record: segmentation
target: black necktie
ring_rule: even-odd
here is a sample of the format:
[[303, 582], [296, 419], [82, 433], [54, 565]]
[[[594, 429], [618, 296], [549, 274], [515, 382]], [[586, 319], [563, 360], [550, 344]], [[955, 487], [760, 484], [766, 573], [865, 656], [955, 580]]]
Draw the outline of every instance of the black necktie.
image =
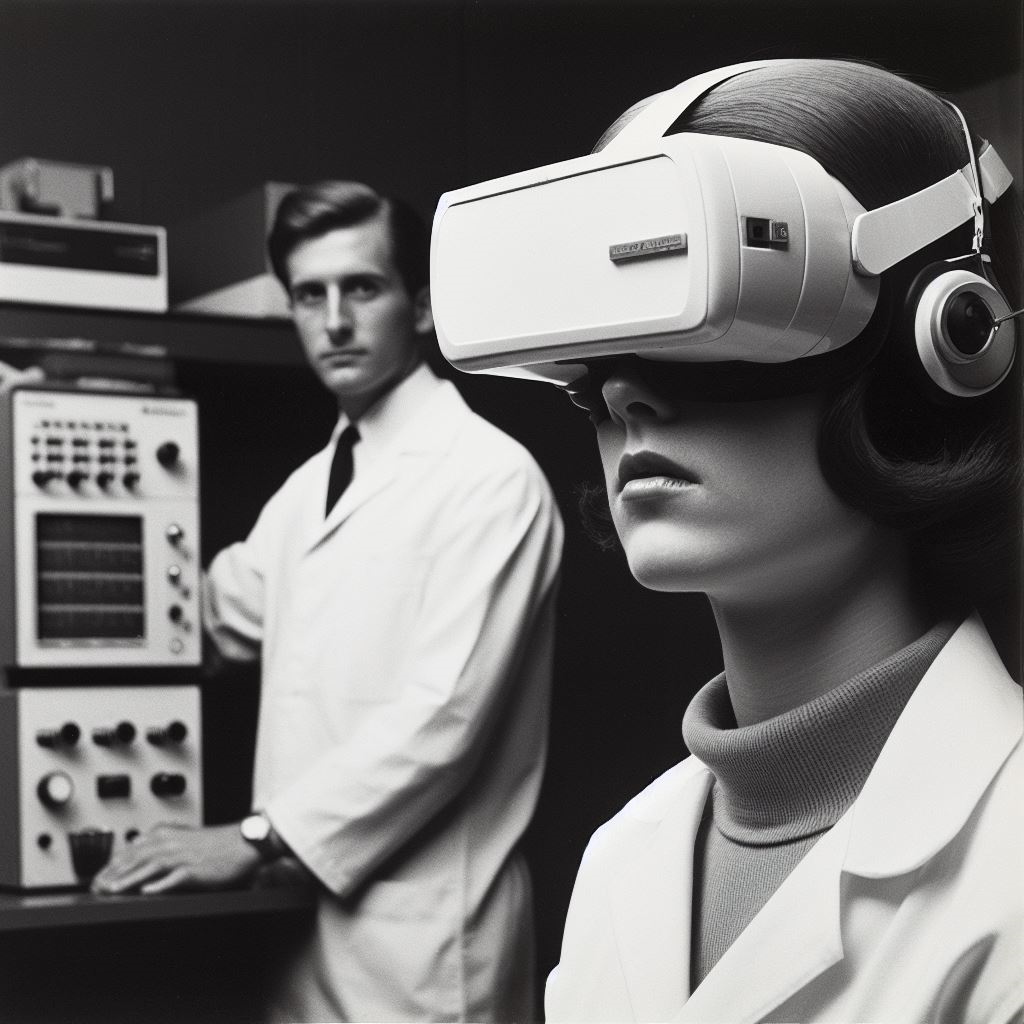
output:
[[343, 430], [338, 439], [331, 467], [328, 484], [325, 517], [329, 514], [338, 500], [350, 483], [353, 475], [353, 449], [360, 437], [357, 428], [351, 424]]

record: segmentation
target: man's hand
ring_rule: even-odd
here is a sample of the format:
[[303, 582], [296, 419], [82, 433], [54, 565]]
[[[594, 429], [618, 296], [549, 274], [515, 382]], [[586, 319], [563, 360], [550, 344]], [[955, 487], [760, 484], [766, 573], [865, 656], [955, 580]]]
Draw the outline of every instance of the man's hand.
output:
[[200, 828], [163, 824], [157, 826], [120, 850], [93, 880], [92, 891], [99, 894], [117, 894], [135, 890], [148, 894], [164, 892], [176, 889], [224, 889], [250, 876], [260, 864], [259, 853], [242, 838], [237, 824], [204, 827]]

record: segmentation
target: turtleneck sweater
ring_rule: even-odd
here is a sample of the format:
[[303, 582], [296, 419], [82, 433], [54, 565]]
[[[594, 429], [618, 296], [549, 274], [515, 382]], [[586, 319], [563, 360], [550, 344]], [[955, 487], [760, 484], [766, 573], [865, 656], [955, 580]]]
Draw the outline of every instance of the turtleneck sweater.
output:
[[955, 623], [942, 622], [911, 644], [820, 697], [780, 715], [749, 726], [737, 727], [724, 674], [719, 675], [698, 692], [684, 714], [683, 736], [690, 753], [706, 765], [715, 777], [695, 842], [691, 958], [691, 990], [697, 986], [817, 840], [844, 814], [859, 793], [901, 712], [929, 666], [955, 630]]

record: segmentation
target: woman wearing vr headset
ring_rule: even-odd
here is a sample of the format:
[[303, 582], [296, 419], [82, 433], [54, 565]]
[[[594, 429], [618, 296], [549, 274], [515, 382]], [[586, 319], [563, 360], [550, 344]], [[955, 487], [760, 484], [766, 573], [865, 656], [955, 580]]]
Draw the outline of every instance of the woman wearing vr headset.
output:
[[[871, 320], [855, 340], [823, 355], [776, 364], [663, 362], [627, 353], [586, 360], [589, 375], [571, 388], [594, 417], [613, 522], [635, 578], [656, 591], [705, 591], [713, 607], [723, 648], [724, 672], [696, 694], [682, 726], [690, 757], [658, 779], [594, 835], [579, 869], [558, 964], [549, 980], [545, 1006], [549, 1021], [877, 1021], [1005, 1024], [1023, 1019], [1021, 699], [974, 607], [1015, 603], [1019, 558], [1019, 375], [1012, 362], [1015, 323], [993, 315], [1020, 307], [1020, 294], [989, 299], [990, 279], [1015, 289], [1020, 275], [1012, 253], [1013, 199], [1008, 195], [986, 211], [886, 269]], [[669, 130], [766, 142], [809, 154], [869, 212], [919, 192], [959, 171], [990, 195], [958, 111], [924, 89], [874, 67], [844, 62], [778, 61], [725, 79], [686, 108]], [[920, 340], [921, 302], [930, 303], [940, 338]], [[608, 130], [599, 150], [644, 114], [643, 101]], [[1011, 354], [992, 355], [999, 333]], [[921, 298], [939, 277], [941, 295]]]

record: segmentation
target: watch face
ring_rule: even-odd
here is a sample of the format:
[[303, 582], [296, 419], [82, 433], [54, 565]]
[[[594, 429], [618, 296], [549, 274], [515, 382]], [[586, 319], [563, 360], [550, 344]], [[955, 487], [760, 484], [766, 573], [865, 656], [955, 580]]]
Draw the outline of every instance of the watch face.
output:
[[253, 815], [244, 819], [241, 824], [241, 831], [244, 838], [253, 842], [259, 842], [264, 841], [268, 838], [270, 830], [270, 824], [268, 820], [261, 815]]

